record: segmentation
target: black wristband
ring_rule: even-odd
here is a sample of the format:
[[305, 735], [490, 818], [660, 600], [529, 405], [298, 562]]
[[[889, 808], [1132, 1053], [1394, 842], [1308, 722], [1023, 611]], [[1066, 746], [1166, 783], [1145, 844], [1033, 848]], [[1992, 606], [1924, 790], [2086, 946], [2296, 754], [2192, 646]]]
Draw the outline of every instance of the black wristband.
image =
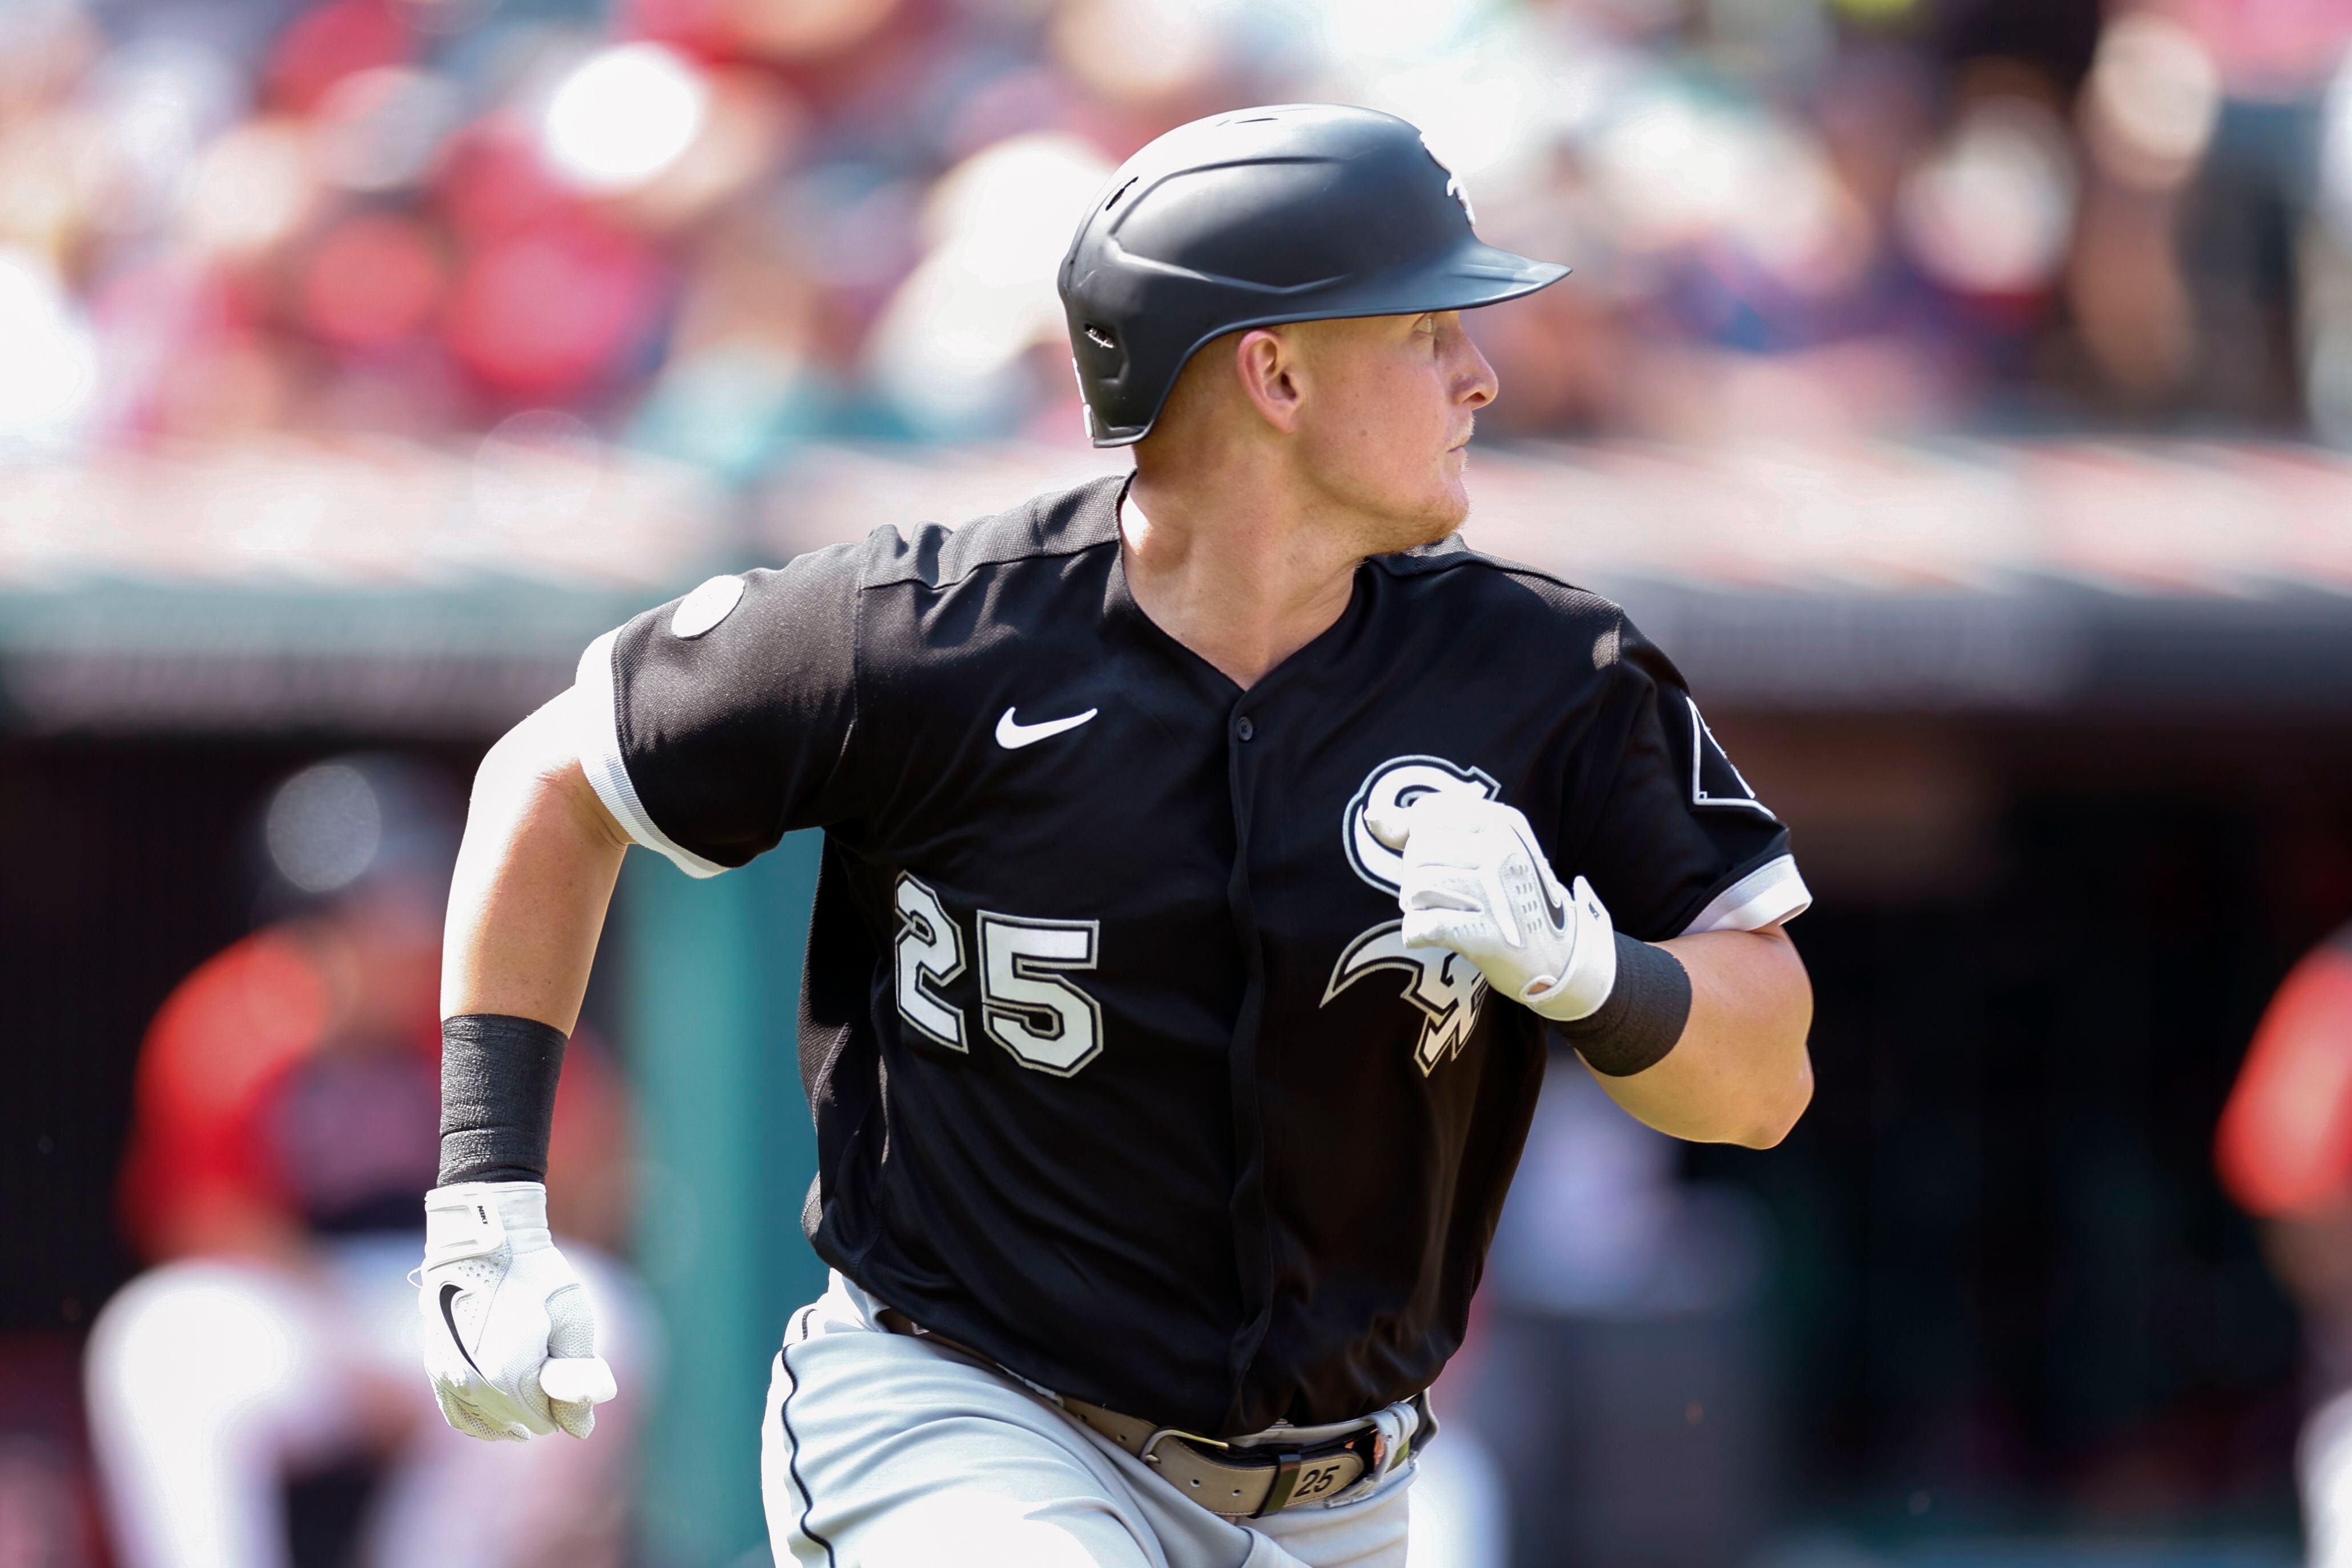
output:
[[439, 1183], [544, 1181], [556, 1092], [566, 1040], [564, 1033], [542, 1022], [514, 1016], [478, 1014], [446, 1018], [442, 1026], [441, 1106]]
[[1593, 1070], [1605, 1076], [1627, 1077], [1649, 1068], [1669, 1054], [1680, 1038], [1689, 1015], [1692, 994], [1688, 973], [1673, 952], [1619, 932], [1614, 933], [1617, 949], [1617, 975], [1609, 997], [1594, 1013], [1580, 1020], [1554, 1024], [1563, 1037], [1582, 1055]]

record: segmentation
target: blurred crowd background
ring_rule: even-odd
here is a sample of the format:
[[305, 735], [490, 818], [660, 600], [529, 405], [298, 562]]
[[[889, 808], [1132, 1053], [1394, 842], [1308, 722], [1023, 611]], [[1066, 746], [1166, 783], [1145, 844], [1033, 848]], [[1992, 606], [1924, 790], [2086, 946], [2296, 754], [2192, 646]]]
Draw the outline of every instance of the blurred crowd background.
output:
[[1509, 391], [1487, 419], [1495, 433], [1707, 438], [1728, 432], [2212, 425], [2352, 437], [2352, 100], [2338, 73], [2352, 12], [2336, 0], [10, 0], [0, 32], [0, 447], [26, 453], [278, 434], [443, 440], [530, 410], [566, 410], [599, 435], [746, 482], [821, 437], [1068, 437], [1077, 415], [1049, 283], [1073, 217], [1110, 166], [1161, 129], [1224, 106], [1304, 97], [1363, 102], [1412, 118], [1465, 181], [1490, 238], [1575, 265], [1579, 285], [1480, 321]]
[[[1447, 1562], [1650, 1568], [2336, 1568], [2352, 1516], [2352, 983], [2294, 966], [2352, 911], [2352, 0], [0, 0], [0, 978], [14, 1083], [0, 1094], [0, 1568], [404, 1568], [409, 1562], [765, 1568], [752, 1456], [760, 1385], [785, 1313], [821, 1282], [793, 1218], [814, 1152], [790, 1045], [814, 849], [798, 838], [743, 874], [700, 885], [632, 858], [568, 1080], [562, 1224], [603, 1267], [631, 1368], [593, 1461], [510, 1474], [440, 1433], [399, 1342], [409, 1190], [429, 1176], [434, 892], [472, 763], [499, 730], [562, 687], [590, 637], [699, 579], [885, 524], [974, 516], [1126, 461], [1087, 447], [1052, 279], [1076, 217], [1119, 160], [1165, 128], [1248, 102], [1337, 99], [1406, 115], [1464, 180], [1486, 239], [1575, 267], [1566, 284], [1470, 319], [1504, 388], [1480, 422], [1471, 539], [1604, 588], [1683, 662], [1718, 735], [1786, 820], [1820, 903], [1793, 930], [1819, 987], [1817, 1106], [1780, 1151], [1684, 1150], [1644, 1133], [1562, 1065], [1552, 1076], [1467, 1352], [1442, 1386]], [[551, 1510], [457, 1540], [506, 1484]]]

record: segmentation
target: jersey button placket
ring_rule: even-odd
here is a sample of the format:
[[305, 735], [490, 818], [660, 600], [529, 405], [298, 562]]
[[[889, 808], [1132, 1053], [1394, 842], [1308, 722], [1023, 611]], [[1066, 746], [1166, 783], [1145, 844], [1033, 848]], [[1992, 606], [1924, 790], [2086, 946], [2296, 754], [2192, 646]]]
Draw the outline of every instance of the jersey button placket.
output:
[[1252, 842], [1260, 826], [1256, 820], [1257, 776], [1271, 758], [1251, 743], [1257, 732], [1256, 721], [1247, 713], [1234, 712], [1229, 719], [1229, 775], [1235, 834], [1235, 862], [1228, 893], [1235, 932], [1246, 959], [1243, 1000], [1233, 1028], [1231, 1063], [1238, 1183], [1234, 1195], [1235, 1256], [1245, 1316], [1229, 1350], [1233, 1400], [1239, 1401], [1272, 1321], [1274, 1269], [1271, 1215], [1265, 1201], [1264, 1130], [1258, 1063], [1266, 981], [1251, 880]]

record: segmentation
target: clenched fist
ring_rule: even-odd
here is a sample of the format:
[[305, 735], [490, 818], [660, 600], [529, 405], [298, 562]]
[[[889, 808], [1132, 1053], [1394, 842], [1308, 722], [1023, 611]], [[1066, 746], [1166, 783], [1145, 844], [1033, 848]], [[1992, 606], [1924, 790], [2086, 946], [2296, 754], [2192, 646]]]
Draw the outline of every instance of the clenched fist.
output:
[[1365, 819], [1371, 834], [1403, 857], [1399, 895], [1405, 946], [1449, 948], [1475, 963], [1496, 990], [1559, 1022], [1587, 1018], [1608, 999], [1616, 979], [1617, 952], [1612, 918], [1583, 877], [1563, 890], [1521, 811], [1497, 802], [1454, 794], [1428, 794], [1400, 806], [1373, 809]]
[[426, 1195], [426, 1254], [419, 1277], [426, 1369], [443, 1414], [452, 1428], [486, 1440], [520, 1440], [561, 1430], [585, 1438], [594, 1425], [593, 1405], [613, 1398], [617, 1391], [610, 1367], [595, 1352], [596, 1328], [587, 1296], [572, 1268], [551, 1242], [545, 1217], [545, 1187], [537, 1182], [467, 1183], [436, 1188]]

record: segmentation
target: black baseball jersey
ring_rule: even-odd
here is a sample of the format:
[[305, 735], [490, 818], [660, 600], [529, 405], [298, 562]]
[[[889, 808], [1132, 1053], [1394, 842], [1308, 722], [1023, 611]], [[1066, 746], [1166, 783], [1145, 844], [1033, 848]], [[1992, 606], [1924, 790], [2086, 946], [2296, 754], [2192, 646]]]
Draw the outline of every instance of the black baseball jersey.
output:
[[1151, 623], [1129, 595], [1118, 541], [1122, 480], [1112, 477], [955, 530], [892, 531], [702, 587], [601, 637], [582, 660], [583, 758], [600, 795], [635, 837], [699, 875], [742, 864], [797, 828], [825, 831], [799, 1038], [820, 1163], [802, 1219], [818, 1253], [880, 1299], [1045, 1387], [1206, 1435], [1350, 1419], [1426, 1387], [1457, 1346], [1547, 1058], [1537, 1016], [1490, 992], [1467, 959], [1400, 944], [1396, 856], [1364, 828], [1367, 805], [1440, 790], [1495, 796], [1524, 811], [1563, 878], [1586, 875], [1623, 930], [1644, 940], [1784, 920], [1808, 901], [1780, 826], [1718, 750], [1673, 665], [1607, 600], [1451, 542], [1361, 564], [1342, 616], [1246, 691]]

